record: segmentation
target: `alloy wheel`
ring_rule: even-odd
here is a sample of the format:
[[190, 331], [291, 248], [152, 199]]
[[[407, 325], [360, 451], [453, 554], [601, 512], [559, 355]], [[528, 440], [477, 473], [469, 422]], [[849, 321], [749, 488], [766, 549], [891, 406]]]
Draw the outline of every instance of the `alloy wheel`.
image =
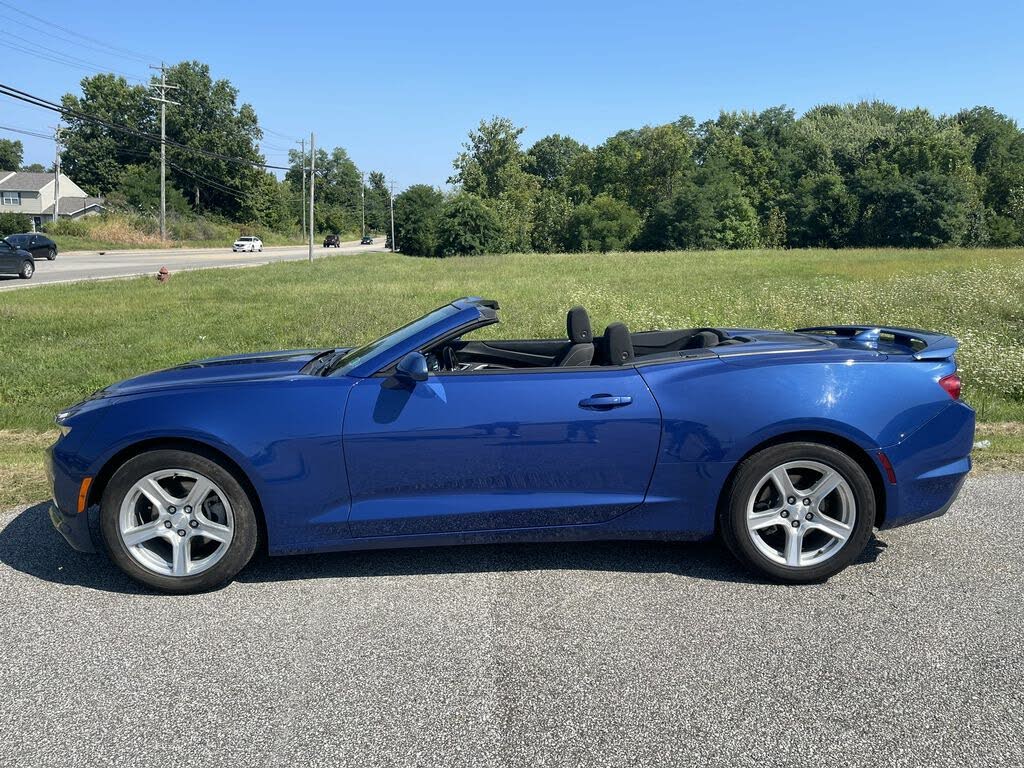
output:
[[757, 550], [774, 562], [794, 568], [815, 566], [838, 554], [854, 531], [857, 513], [855, 497], [849, 481], [835, 468], [819, 461], [790, 461], [773, 468], [758, 481], [746, 504], [746, 531]]
[[177, 577], [194, 576], [211, 568], [225, 555], [230, 547], [234, 532], [233, 512], [226, 493], [208, 477], [193, 471], [182, 469], [167, 469], [151, 473], [141, 478], [131, 487], [121, 503], [118, 522], [118, 531], [122, 542], [132, 558], [149, 571], [160, 575]]

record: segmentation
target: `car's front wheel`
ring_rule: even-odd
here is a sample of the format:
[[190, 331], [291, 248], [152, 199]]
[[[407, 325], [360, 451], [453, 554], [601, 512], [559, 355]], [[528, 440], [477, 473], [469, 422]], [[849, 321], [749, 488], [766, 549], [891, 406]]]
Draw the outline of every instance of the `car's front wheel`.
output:
[[57, 256], [57, 250], [51, 247], [48, 251], [46, 256], [47, 260], [51, 261], [55, 260]]
[[34, 265], [31, 261], [25, 260], [22, 265], [19, 275], [23, 279], [30, 279], [33, 275], [35, 270]]
[[204, 591], [219, 586], [233, 578], [251, 559], [257, 545], [258, 529], [252, 501], [237, 478], [217, 461], [199, 454], [180, 450], [153, 450], [130, 459], [115, 472], [104, 490], [100, 510], [100, 527], [106, 548], [113, 561], [131, 577], [147, 585], [164, 591], [182, 593]]
[[861, 554], [872, 534], [876, 512], [875, 496], [870, 480], [861, 465], [847, 454], [831, 446], [807, 442], [795, 442], [769, 447], [745, 459], [736, 472], [721, 512], [720, 529], [723, 540], [736, 557], [753, 570], [784, 581], [806, 582], [824, 579], [843, 569]]

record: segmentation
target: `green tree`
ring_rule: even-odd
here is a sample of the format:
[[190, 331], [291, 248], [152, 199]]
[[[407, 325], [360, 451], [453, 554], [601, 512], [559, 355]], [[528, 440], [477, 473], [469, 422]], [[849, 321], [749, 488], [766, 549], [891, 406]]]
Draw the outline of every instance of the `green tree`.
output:
[[428, 185], [418, 184], [410, 187], [395, 197], [395, 247], [407, 255], [422, 256], [435, 256], [439, 254], [439, 226], [444, 197], [440, 191]]
[[788, 234], [789, 244], [798, 247], [822, 247], [838, 248], [850, 242], [850, 235], [857, 223], [859, 210], [857, 198], [848, 190], [842, 178], [837, 173], [810, 174], [801, 179], [791, 200]]
[[539, 178], [544, 189], [557, 189], [565, 193], [571, 185], [571, 170], [574, 164], [578, 162], [579, 158], [589, 152], [587, 147], [569, 136], [554, 134], [542, 138], [533, 144], [526, 153], [524, 167], [526, 172]]
[[[118, 186], [125, 166], [151, 161], [157, 148], [149, 141], [133, 134], [111, 129], [87, 119], [66, 115], [61, 135], [64, 146], [62, 153], [62, 170], [90, 195], [106, 195]], [[157, 130], [152, 101], [148, 100], [146, 88], [141, 85], [129, 85], [125, 78], [111, 74], [100, 74], [81, 80], [81, 96], [66, 94], [61, 101], [65, 108], [111, 124], [129, 127], [133, 130], [148, 133]]]
[[602, 192], [592, 200], [577, 207], [569, 219], [566, 236], [566, 242], [570, 249], [576, 251], [599, 251], [603, 252], [627, 249], [639, 230], [640, 222], [639, 215], [628, 204]]
[[[159, 169], [146, 165], [129, 165], [123, 169], [116, 187], [107, 196], [107, 203], [112, 207], [126, 207], [145, 213], [159, 213], [160, 191]], [[166, 189], [167, 211], [171, 213], [186, 214], [191, 210], [188, 202], [180, 191], [172, 184], [167, 184]]]
[[463, 190], [485, 198], [495, 198], [505, 191], [505, 185], [511, 178], [510, 169], [522, 169], [525, 158], [519, 139], [525, 128], [515, 126], [509, 118], [495, 117], [488, 121], [481, 120], [478, 129], [469, 133], [468, 141], [463, 145], [463, 151], [453, 160], [454, 172], [448, 183], [460, 185]]
[[640, 246], [656, 250], [673, 249], [710, 249], [751, 248], [759, 245], [757, 213], [732, 173], [720, 165], [711, 165], [681, 183], [674, 197], [658, 206], [649, 219], [639, 240]]
[[389, 231], [390, 223], [390, 194], [385, 175], [378, 171], [373, 171], [368, 174], [368, 183], [365, 193], [366, 217], [367, 229], [371, 232], [380, 232]]
[[52, 168], [48, 169], [39, 163], [32, 163], [22, 167], [21, 170], [25, 172], [36, 173], [52, 172]]
[[[168, 146], [167, 153], [170, 166], [169, 174], [176, 186], [184, 191], [196, 211], [209, 211], [233, 218], [243, 216], [247, 205], [246, 192], [251, 186], [262, 184], [263, 169], [255, 165], [264, 161], [256, 146], [262, 137], [255, 112], [249, 104], [238, 104], [238, 89], [225, 79], [213, 80], [209, 66], [197, 61], [186, 61], [171, 67], [167, 76], [168, 82], [178, 86], [173, 99], [181, 104], [167, 110], [167, 134], [169, 139], [185, 147]], [[203, 152], [236, 159], [209, 156]]]
[[552, 252], [561, 251], [567, 248], [567, 233], [574, 206], [567, 196], [558, 190], [548, 188], [540, 191], [537, 197], [531, 239], [532, 249], [538, 252]]
[[501, 246], [502, 226], [495, 211], [479, 196], [466, 192], [461, 192], [448, 199], [442, 206], [438, 231], [438, 251], [441, 256], [479, 255], [496, 251]]
[[1013, 120], [989, 107], [977, 107], [960, 112], [956, 117], [956, 122], [965, 135], [974, 141], [974, 150], [971, 158], [973, 166], [981, 178], [983, 201], [986, 207], [986, 218], [993, 243], [999, 245], [1018, 245], [1024, 243], [1024, 209], [1020, 202], [1024, 197], [1024, 135]]
[[21, 168], [23, 160], [23, 143], [19, 140], [0, 139], [0, 170], [16, 171]]

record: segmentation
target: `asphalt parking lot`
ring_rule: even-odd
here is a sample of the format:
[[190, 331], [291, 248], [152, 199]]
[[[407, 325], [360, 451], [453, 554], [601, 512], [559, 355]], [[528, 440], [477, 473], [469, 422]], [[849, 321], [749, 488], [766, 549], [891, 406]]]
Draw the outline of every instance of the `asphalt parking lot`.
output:
[[1024, 475], [972, 477], [951, 513], [937, 520], [879, 534], [862, 561], [825, 584], [791, 588], [752, 580], [715, 545], [601, 543], [414, 550], [259, 560], [232, 585], [212, 594], [174, 598], [141, 592], [101, 557], [73, 554], [50, 528], [43, 505], [0, 515], [0, 766], [162, 765], [679, 766], [1003, 766], [1024, 765]]

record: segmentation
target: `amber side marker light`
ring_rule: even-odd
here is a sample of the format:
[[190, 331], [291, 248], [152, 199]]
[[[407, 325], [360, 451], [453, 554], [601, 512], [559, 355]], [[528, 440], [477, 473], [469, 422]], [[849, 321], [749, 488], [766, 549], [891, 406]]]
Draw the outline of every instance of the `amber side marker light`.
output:
[[87, 505], [88, 493], [92, 483], [93, 477], [85, 477], [81, 483], [78, 497], [77, 508], [77, 512], [81, 513], [85, 511]]

